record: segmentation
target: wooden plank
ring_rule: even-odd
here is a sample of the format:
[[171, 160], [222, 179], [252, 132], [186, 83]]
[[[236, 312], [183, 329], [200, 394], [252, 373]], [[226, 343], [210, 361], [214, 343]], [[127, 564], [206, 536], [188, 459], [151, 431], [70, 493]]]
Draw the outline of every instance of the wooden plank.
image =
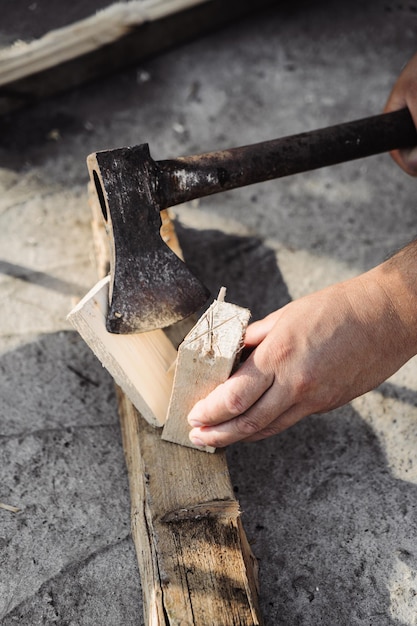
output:
[[159, 434], [144, 421], [124, 394], [119, 393], [119, 411], [125, 453], [129, 476], [132, 511], [132, 533], [137, 552], [142, 584], [145, 623], [154, 626], [186, 624], [198, 626], [217, 625], [228, 626], [237, 625], [255, 626], [261, 623], [257, 595], [257, 567], [246, 538], [241, 522], [238, 503], [233, 494], [224, 451], [206, 455], [192, 449], [161, 440]]
[[[234, 495], [224, 450], [208, 455], [191, 448], [161, 440], [161, 430], [151, 427], [120, 387], [116, 386], [124, 451], [128, 472], [131, 501], [131, 525], [141, 579], [145, 625], [150, 626], [177, 626], [181, 624], [204, 626], [213, 624], [225, 626], [257, 626], [262, 623], [258, 601], [257, 563], [252, 553], [241, 522], [239, 504]], [[100, 271], [107, 271], [109, 263], [109, 248], [103, 240], [106, 236], [97, 196], [90, 186], [90, 202], [93, 218], [93, 230]], [[175, 252], [181, 256], [181, 249], [167, 211], [163, 213], [162, 235]], [[190, 320], [173, 330], [176, 345], [190, 330]]]
[[[229, 377], [243, 345], [243, 338], [250, 316], [250, 311], [223, 300], [222, 293], [201, 317], [195, 326], [185, 338], [179, 347], [172, 393], [168, 410], [167, 420], [163, 430], [162, 439], [191, 447], [196, 447], [190, 441], [188, 437], [190, 430], [186, 417], [195, 403], [203, 398], [217, 386]], [[214, 453], [215, 448], [208, 446], [199, 449]]]
[[40, 99], [58, 93], [129, 66], [181, 43], [209, 32], [264, 6], [272, 5], [272, 0], [259, 0], [255, 6], [248, 0], [230, 0], [226, 3], [221, 0], [132, 0], [128, 2], [118, 2], [78, 22], [49, 32], [39, 39], [27, 43], [21, 42], [0, 51], [0, 115], [34, 103]]
[[177, 355], [176, 349], [161, 329], [145, 333], [129, 335], [117, 335], [109, 333], [106, 329], [106, 319], [109, 297], [109, 276], [98, 282], [70, 313], [67, 319], [80, 334], [105, 367], [148, 422], [154, 426], [161, 426], [165, 423], [168, 404], [172, 389], [175, 362]]
[[179, 12], [208, 0], [134, 0], [130, 2], [123, 2], [112, 5], [87, 18], [47, 33], [41, 38], [28, 43], [22, 42], [0, 51], [0, 85], [8, 85], [28, 76], [38, 74], [57, 65], [60, 65], [75, 58], [84, 56], [100, 48], [113, 43], [129, 33], [132, 29], [140, 27], [149, 22], [160, 20], [173, 13]]

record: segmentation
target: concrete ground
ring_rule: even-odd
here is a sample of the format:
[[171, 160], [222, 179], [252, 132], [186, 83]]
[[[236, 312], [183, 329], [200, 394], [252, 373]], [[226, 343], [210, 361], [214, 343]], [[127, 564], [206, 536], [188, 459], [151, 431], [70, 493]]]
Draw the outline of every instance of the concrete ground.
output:
[[[129, 496], [112, 381], [65, 319], [71, 307], [96, 282], [86, 191], [86, 154], [101, 149], [149, 142], [154, 159], [159, 159], [246, 144], [379, 113], [402, 66], [417, 48], [417, 3], [382, 0], [308, 3], [295, 0], [259, 14], [109, 78], [64, 95], [2, 122], [0, 157], [0, 408], [0, 502], [19, 508], [18, 514], [0, 507], [0, 620], [3, 626], [53, 624], [77, 626], [126, 626], [142, 624], [140, 582], [130, 532]], [[328, 415], [311, 416], [277, 438], [229, 448], [230, 473], [243, 511], [243, 523], [260, 565], [261, 604], [266, 626], [413, 626], [417, 622], [417, 362], [413, 360], [377, 390]], [[406, 176], [386, 154], [203, 199], [177, 210], [177, 230], [187, 259], [213, 291], [226, 284], [230, 301], [252, 308], [254, 319], [307, 292], [370, 268], [416, 235], [416, 181]]]

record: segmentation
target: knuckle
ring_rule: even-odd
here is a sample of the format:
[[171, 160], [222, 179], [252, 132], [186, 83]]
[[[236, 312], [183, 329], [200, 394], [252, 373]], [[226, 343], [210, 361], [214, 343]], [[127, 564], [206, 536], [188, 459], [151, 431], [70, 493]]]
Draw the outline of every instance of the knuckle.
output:
[[260, 439], [271, 437], [276, 435], [286, 430], [297, 422], [301, 418], [291, 415], [287, 415], [281, 416], [274, 420], [272, 423], [265, 427], [257, 433], [257, 437]]
[[264, 438], [268, 438], [273, 436], [281, 432], [287, 428], [285, 426], [281, 427], [280, 425], [276, 424], [273, 426], [271, 426], [263, 429], [258, 433], [260, 437]]
[[229, 443], [229, 438], [230, 434], [227, 432], [223, 432], [218, 430], [214, 430], [208, 434], [204, 437], [204, 444], [216, 448], [221, 448], [227, 446]]
[[232, 391], [229, 391], [225, 398], [226, 409], [229, 414], [233, 416], [237, 416], [243, 413], [246, 408], [244, 401], [240, 394]]
[[309, 395], [313, 394], [316, 387], [316, 380], [314, 375], [312, 371], [303, 370], [305, 371], [300, 371], [293, 381], [293, 386], [295, 397], [298, 399], [302, 399]]
[[242, 414], [239, 419], [236, 423], [236, 427], [239, 434], [246, 437], [255, 434], [261, 429], [258, 422], [253, 416]]
[[325, 411], [340, 405], [340, 387], [330, 374], [325, 382], [318, 377], [313, 370], [308, 371], [304, 369], [296, 378], [293, 382], [293, 390], [296, 403], [309, 407], [309, 413], [320, 412], [323, 407]]

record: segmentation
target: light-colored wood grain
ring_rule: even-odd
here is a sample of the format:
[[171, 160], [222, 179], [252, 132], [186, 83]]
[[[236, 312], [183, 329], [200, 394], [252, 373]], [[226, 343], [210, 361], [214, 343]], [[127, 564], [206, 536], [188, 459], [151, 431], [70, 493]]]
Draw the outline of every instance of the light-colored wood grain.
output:
[[[243, 344], [243, 338], [250, 316], [249, 310], [219, 299], [214, 301], [187, 336], [179, 347], [172, 393], [168, 410], [167, 420], [163, 430], [162, 439], [183, 445], [194, 447], [188, 437], [190, 429], [186, 419], [189, 412], [196, 402], [208, 395], [215, 387], [226, 381], [230, 375], [239, 353]], [[207, 452], [214, 452], [215, 448], [207, 446], [198, 448]]]
[[11, 47], [0, 50], [0, 85], [11, 83], [28, 76], [36, 74], [46, 69], [56, 66], [110, 44], [128, 33], [134, 28], [149, 22], [159, 20], [170, 15], [208, 1], [208, 0], [131, 0], [133, 1], [116, 3], [86, 18], [75, 23], [49, 32], [39, 39], [28, 42], [18, 42]]
[[130, 335], [116, 335], [106, 331], [106, 319], [108, 304], [109, 278], [107, 277], [97, 283], [69, 314], [68, 319], [113, 377], [117, 384], [121, 387], [148, 422], [154, 426], [161, 426], [165, 423], [168, 405], [173, 383], [174, 365], [177, 353], [173, 345], [162, 330]]

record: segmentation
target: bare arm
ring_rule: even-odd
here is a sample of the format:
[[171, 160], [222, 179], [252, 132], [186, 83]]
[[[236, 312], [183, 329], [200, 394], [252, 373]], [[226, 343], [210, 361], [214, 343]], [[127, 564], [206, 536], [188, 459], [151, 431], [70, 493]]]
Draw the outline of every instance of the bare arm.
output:
[[413, 242], [391, 259], [359, 277], [340, 283], [291, 303], [248, 328], [245, 342], [247, 346], [256, 346], [250, 357], [232, 377], [195, 406], [188, 417], [193, 428], [189, 436], [194, 442], [219, 447], [241, 440], [257, 440], [281, 432], [309, 414], [329, 411], [374, 388], [395, 372], [417, 352], [417, 242]]

